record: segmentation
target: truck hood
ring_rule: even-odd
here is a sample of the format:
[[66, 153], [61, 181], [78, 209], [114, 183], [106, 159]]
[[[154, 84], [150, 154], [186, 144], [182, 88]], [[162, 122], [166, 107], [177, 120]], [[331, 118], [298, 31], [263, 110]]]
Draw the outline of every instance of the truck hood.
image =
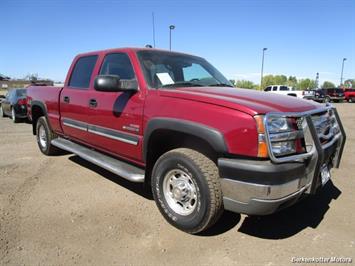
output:
[[186, 88], [179, 88], [159, 89], [161, 97], [171, 97], [207, 103], [226, 107], [244, 112], [252, 115], [269, 113], [270, 112], [304, 112], [322, 107], [322, 105], [309, 100], [305, 100], [290, 96], [287, 96], [247, 89], [239, 89], [228, 87], [190, 87]]

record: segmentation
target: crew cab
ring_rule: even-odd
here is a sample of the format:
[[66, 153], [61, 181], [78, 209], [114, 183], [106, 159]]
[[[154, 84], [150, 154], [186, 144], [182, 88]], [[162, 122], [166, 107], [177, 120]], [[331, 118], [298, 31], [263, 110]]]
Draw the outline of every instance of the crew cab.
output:
[[224, 210], [252, 215], [268, 215], [291, 205], [307, 195], [315, 193], [330, 179], [330, 169], [339, 165], [346, 137], [341, 121], [335, 108], [310, 101], [269, 93], [234, 88], [224, 76], [203, 58], [182, 53], [146, 48], [121, 48], [87, 53], [76, 56], [68, 72], [64, 87], [28, 87], [28, 111], [40, 151], [46, 155], [56, 154], [60, 149], [68, 151], [133, 182], [141, 182], [151, 188], [157, 207], [168, 222], [181, 230], [193, 234], [206, 230], [216, 222]]
[[283, 95], [291, 96], [301, 98], [303, 98], [304, 94], [304, 92], [299, 90], [296, 90], [292, 88], [285, 85], [272, 85], [267, 87], [263, 90], [266, 92], [270, 92]]

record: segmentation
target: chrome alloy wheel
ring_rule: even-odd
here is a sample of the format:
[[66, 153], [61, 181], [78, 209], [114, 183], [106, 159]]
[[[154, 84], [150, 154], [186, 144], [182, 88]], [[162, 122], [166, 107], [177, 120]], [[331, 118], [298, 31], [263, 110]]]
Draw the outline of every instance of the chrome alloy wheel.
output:
[[175, 169], [170, 171], [164, 176], [163, 183], [163, 191], [164, 197], [170, 208], [176, 213], [183, 216], [186, 216], [192, 213], [195, 209], [197, 205], [197, 191], [196, 186], [190, 175], [184, 171], [180, 169]]
[[43, 125], [40, 125], [39, 130], [38, 128], [39, 140], [40, 144], [43, 149], [46, 149], [47, 147], [47, 137], [45, 129]]

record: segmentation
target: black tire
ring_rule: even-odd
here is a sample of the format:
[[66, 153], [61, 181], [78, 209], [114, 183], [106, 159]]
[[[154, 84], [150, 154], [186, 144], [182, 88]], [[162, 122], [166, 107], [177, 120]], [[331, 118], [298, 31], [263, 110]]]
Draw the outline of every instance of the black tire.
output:
[[350, 103], [354, 103], [355, 101], [355, 97], [349, 97], [348, 102]]
[[326, 96], [324, 100], [325, 103], [330, 103], [331, 102], [331, 98], [328, 96]]
[[13, 106], [11, 109], [11, 118], [13, 122], [14, 123], [18, 123], [18, 118], [16, 116], [16, 112]]
[[[50, 128], [47, 119], [43, 116], [37, 120], [36, 129], [36, 133], [37, 143], [41, 152], [46, 155], [54, 155], [59, 154], [61, 150], [51, 144], [51, 141], [56, 138], [57, 138], [57, 136]], [[43, 144], [44, 140], [45, 137], [46, 145]], [[40, 138], [43, 137], [42, 139]]]
[[[152, 190], [155, 201], [161, 213], [168, 222], [177, 228], [188, 233], [195, 234], [207, 229], [215, 223], [223, 212], [223, 203], [221, 185], [220, 183], [218, 169], [215, 163], [204, 155], [194, 150], [183, 148], [179, 148], [170, 151], [164, 154], [159, 158], [154, 167], [152, 173]], [[175, 171], [186, 173], [188, 177], [190, 184], [196, 188], [194, 207], [189, 211], [193, 211], [189, 214], [182, 215], [172, 209], [172, 206], [179, 208], [179, 204], [171, 205], [168, 201], [176, 196], [173, 192], [170, 197], [164, 191], [164, 184], [170, 173]], [[172, 185], [169, 182], [171, 190]], [[177, 195], [181, 195], [180, 191]]]

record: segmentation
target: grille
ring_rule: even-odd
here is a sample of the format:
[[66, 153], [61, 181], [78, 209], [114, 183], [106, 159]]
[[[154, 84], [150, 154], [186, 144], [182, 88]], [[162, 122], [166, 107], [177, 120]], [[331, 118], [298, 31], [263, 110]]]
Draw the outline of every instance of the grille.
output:
[[318, 114], [312, 115], [312, 117], [311, 117], [319, 139], [321, 144], [323, 145], [329, 142], [333, 139], [337, 132], [336, 133], [337, 126], [335, 117], [333, 115], [331, 110]]

